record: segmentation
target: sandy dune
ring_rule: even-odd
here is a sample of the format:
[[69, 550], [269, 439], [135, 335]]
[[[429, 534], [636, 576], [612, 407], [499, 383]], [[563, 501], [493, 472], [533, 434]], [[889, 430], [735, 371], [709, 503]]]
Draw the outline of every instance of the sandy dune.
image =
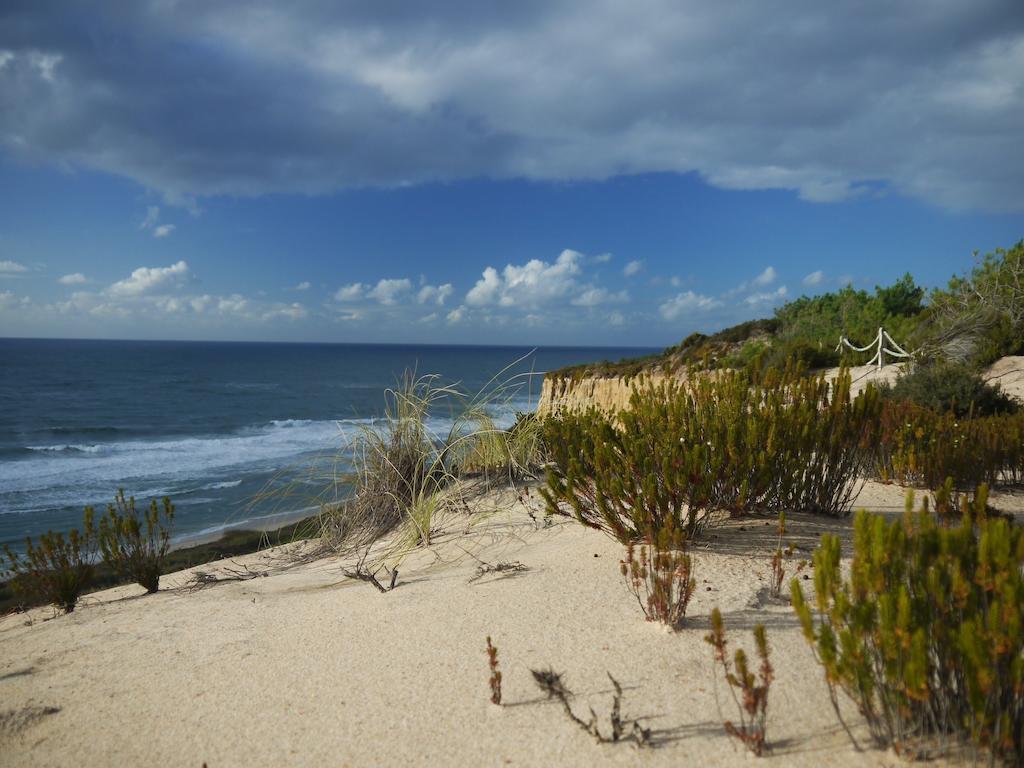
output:
[[[0, 762], [5, 766], [198, 766], [577, 765], [746, 765], [749, 758], [722, 732], [721, 717], [734, 715], [703, 638], [712, 606], [721, 606], [732, 641], [751, 647], [750, 629], [757, 621], [767, 624], [777, 676], [770, 703], [770, 765], [894, 765], [894, 755], [876, 751], [856, 752], [834, 718], [822, 677], [788, 608], [759, 601], [775, 539], [772, 519], [736, 520], [712, 532], [696, 553], [700, 589], [690, 608], [687, 628], [675, 635], [646, 622], [618, 574], [619, 544], [572, 522], [539, 529], [507, 491], [486, 498], [497, 512], [473, 526], [454, 519], [439, 543], [404, 560], [397, 590], [382, 595], [369, 585], [343, 578], [337, 560], [324, 560], [244, 582], [225, 583], [194, 593], [173, 590], [189, 578], [189, 571], [165, 577], [166, 591], [144, 598], [138, 588], [120, 588], [89, 596], [74, 614], [53, 618], [50, 609], [0, 618]], [[589, 703], [604, 717], [610, 702], [609, 671], [625, 688], [625, 713], [654, 729], [655, 746], [641, 751], [629, 744], [600, 745], [565, 719], [559, 707], [538, 695], [528, 669], [550, 665], [564, 672], [582, 710]], [[787, 539], [798, 547], [789, 565], [791, 573], [825, 530], [849, 531], [848, 523], [795, 515]], [[489, 705], [485, 640], [489, 633], [499, 649], [506, 707]], [[899, 512], [904, 491], [872, 482], [863, 491], [859, 503], [880, 511]], [[530, 569], [504, 578], [490, 576], [468, 583], [478, 567], [475, 558], [492, 563], [517, 559]], [[281, 563], [279, 550], [238, 560], [257, 571]], [[997, 506], [1024, 509], [1024, 498], [995, 496]]]

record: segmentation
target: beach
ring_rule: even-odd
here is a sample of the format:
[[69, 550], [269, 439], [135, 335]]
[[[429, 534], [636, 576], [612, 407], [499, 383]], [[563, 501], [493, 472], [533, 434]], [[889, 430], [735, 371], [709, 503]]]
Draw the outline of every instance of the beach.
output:
[[[790, 608], [764, 600], [771, 554], [777, 542], [774, 517], [743, 517], [714, 528], [693, 548], [698, 589], [679, 633], [646, 621], [618, 571], [623, 548], [610, 537], [566, 519], [548, 527], [532, 519], [513, 491], [489, 491], [474, 502], [475, 517], [449, 517], [431, 547], [414, 550], [399, 565], [397, 588], [385, 594], [343, 574], [345, 562], [331, 557], [301, 564], [301, 543], [165, 576], [159, 594], [146, 596], [134, 585], [86, 595], [72, 614], [55, 616], [49, 607], [0, 618], [0, 748], [5, 766], [472, 765], [746, 765], [749, 757], [721, 726], [736, 713], [705, 638], [711, 608], [721, 608], [731, 646], [752, 649], [751, 627], [760, 621], [767, 628], [776, 678], [768, 707], [768, 765], [893, 765], [894, 754], [870, 749], [858, 753], [835, 717], [825, 682]], [[596, 743], [535, 687], [529, 670], [549, 667], [563, 673], [581, 715], [592, 705], [607, 732], [613, 677], [623, 686], [623, 716], [638, 717], [652, 732], [651, 747]], [[839, 531], [848, 543], [851, 521], [792, 514], [784, 540], [795, 547], [786, 564], [790, 576], [811, 553], [823, 531]], [[904, 489], [869, 481], [854, 506], [896, 515], [903, 509]], [[486, 636], [498, 647], [504, 705], [489, 703]], [[260, 575], [191, 591], [182, 589], [197, 572]], [[1024, 496], [996, 493], [991, 503], [1006, 512], [1024, 513]], [[476, 577], [482, 564], [519, 562], [527, 569]], [[867, 734], [845, 701], [844, 715], [865, 747]], [[542, 521], [540, 500], [530, 493], [534, 517]]]

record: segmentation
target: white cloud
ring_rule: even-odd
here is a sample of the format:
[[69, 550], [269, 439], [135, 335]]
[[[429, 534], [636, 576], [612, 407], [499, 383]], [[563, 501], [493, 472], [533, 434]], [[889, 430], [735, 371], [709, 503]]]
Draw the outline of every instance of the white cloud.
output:
[[681, 287], [683, 281], [677, 276], [672, 276], [669, 281], [671, 286], [676, 288]]
[[777, 278], [777, 274], [775, 270], [772, 266], [768, 266], [763, 272], [753, 279], [752, 285], [756, 287], [762, 287], [770, 285], [775, 282]]
[[362, 298], [367, 287], [362, 283], [358, 282], [343, 286], [336, 291], [334, 295], [334, 299], [339, 302], [350, 302], [358, 300]]
[[754, 278], [745, 281], [723, 294], [726, 297], [732, 297], [740, 294], [749, 292], [759, 288], [763, 288], [775, 282], [777, 278], [777, 273], [773, 267], [768, 266]]
[[778, 301], [786, 297], [787, 293], [787, 288], [784, 284], [776, 290], [771, 292], [762, 292], [751, 294], [744, 299], [745, 303], [752, 306], [756, 305], [765, 304]]
[[30, 65], [36, 69], [42, 79], [49, 83], [53, 83], [55, 79], [55, 73], [57, 67], [63, 59], [62, 55], [58, 53], [51, 53], [40, 51], [31, 51], [28, 55]]
[[198, 314], [201, 314], [207, 311], [217, 304], [217, 299], [211, 295], [203, 295], [190, 298], [189, 303], [193, 311]]
[[141, 267], [133, 271], [130, 277], [115, 283], [107, 289], [110, 294], [116, 296], [136, 296], [161, 292], [181, 287], [192, 279], [188, 264], [182, 260], [169, 267]]
[[164, 238], [170, 235], [176, 228], [174, 224], [162, 224], [153, 228], [153, 238]]
[[825, 274], [822, 270], [817, 270], [804, 277], [802, 282], [804, 286], [811, 287], [821, 285], [825, 279]]
[[18, 304], [18, 300], [14, 293], [10, 291], [0, 291], [0, 309], [6, 310], [14, 308]]
[[623, 269], [623, 275], [627, 277], [633, 276], [639, 273], [642, 269], [644, 264], [643, 260], [633, 260], [628, 262]]
[[86, 277], [81, 273], [73, 273], [62, 276], [58, 280], [58, 282], [63, 285], [76, 285], [88, 282]]
[[427, 285], [423, 285], [420, 289], [417, 295], [417, 303], [422, 304], [432, 302], [441, 307], [450, 295], [454, 292], [454, 287], [449, 282], [440, 286]]
[[308, 310], [301, 304], [296, 302], [288, 305], [278, 305], [266, 311], [262, 315], [262, 319], [266, 321], [277, 319], [298, 320], [308, 317]]
[[580, 274], [583, 255], [566, 248], [553, 263], [533, 259], [522, 265], [507, 264], [500, 275], [493, 267], [488, 267], [483, 271], [482, 276], [466, 295], [466, 303], [473, 306], [528, 307], [538, 306], [563, 298], [576, 287], [576, 276]]
[[412, 289], [412, 284], [410, 280], [406, 278], [399, 279], [381, 279], [373, 289], [367, 292], [367, 297], [374, 299], [383, 305], [391, 306], [397, 304], [401, 297]]
[[482, 306], [494, 303], [502, 286], [502, 280], [497, 271], [492, 267], [486, 267], [483, 272], [482, 278], [470, 289], [466, 296], [467, 303], [476, 306]]
[[438, 313], [430, 313], [430, 314], [423, 316], [419, 318], [418, 322], [422, 324], [430, 324], [434, 322], [438, 319]]
[[592, 258], [595, 263], [608, 263], [614, 256], [610, 253], [602, 253]]
[[216, 302], [216, 310], [222, 314], [245, 314], [250, 306], [249, 300], [238, 294], [233, 294], [226, 297], [220, 297]]
[[0, 277], [22, 274], [28, 271], [28, 267], [15, 261], [5, 260], [0, 261]]
[[139, 228], [143, 230], [152, 228], [156, 225], [160, 217], [160, 207], [154, 205], [152, 206], [148, 206], [146, 215], [145, 216], [140, 224]]
[[294, 290], [301, 291], [305, 291], [311, 288], [311, 283], [308, 281], [303, 281], [295, 286]]
[[621, 311], [614, 311], [609, 314], [608, 319], [609, 325], [616, 327], [624, 326], [625, 322], [625, 317]]
[[722, 302], [716, 299], [689, 291], [678, 294], [674, 297], [666, 301], [659, 306], [659, 312], [665, 320], [672, 321], [688, 313], [706, 311], [721, 306]]
[[604, 288], [596, 287], [591, 287], [578, 296], [572, 299], [571, 303], [576, 306], [591, 307], [609, 303], [624, 303], [629, 301], [629, 294], [625, 290], [613, 293]]
[[466, 313], [466, 309], [464, 306], [460, 306], [447, 313], [446, 319], [449, 324], [459, 324], [464, 318]]

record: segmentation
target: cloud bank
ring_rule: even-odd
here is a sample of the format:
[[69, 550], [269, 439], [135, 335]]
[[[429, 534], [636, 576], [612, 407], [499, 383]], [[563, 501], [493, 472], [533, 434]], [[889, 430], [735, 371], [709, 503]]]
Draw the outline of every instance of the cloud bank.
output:
[[[240, 1], [54, 4], [12, 0], [0, 7], [0, 148], [13, 157], [65, 167], [94, 169], [130, 178], [179, 205], [204, 196], [324, 191], [482, 177], [578, 180], [647, 172], [694, 172], [723, 189], [791, 189], [807, 201], [828, 202], [891, 190], [952, 209], [1024, 210], [1024, 167], [1019, 150], [1020, 125], [1024, 125], [1024, 17], [1018, 0], [938, 0], [865, 6], [856, 0], [733, 3], [725, 14], [719, 5], [691, 0], [487, 3], [458, 0], [442, 7], [407, 4]], [[159, 238], [161, 231], [157, 213], [147, 227]]]

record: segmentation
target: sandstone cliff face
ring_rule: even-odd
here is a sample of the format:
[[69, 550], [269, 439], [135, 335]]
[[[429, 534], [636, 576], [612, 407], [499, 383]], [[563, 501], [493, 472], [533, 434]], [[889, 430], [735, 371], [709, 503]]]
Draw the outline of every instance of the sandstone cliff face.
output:
[[[642, 382], [640, 378], [625, 379], [621, 377], [572, 379], [545, 377], [538, 403], [538, 413], [545, 414], [561, 410], [582, 410], [592, 406], [608, 413], [615, 413], [627, 407], [634, 388]], [[658, 385], [668, 377], [661, 373], [648, 376], [645, 380]]]
[[[553, 378], [549, 376], [544, 379], [538, 405], [538, 413], [543, 414], [561, 410], [580, 410], [593, 406], [608, 413], [615, 413], [627, 407], [632, 393], [643, 379], [635, 377], [628, 379], [620, 377], [598, 378], [585, 378], [574, 381], [570, 378]], [[1005, 357], [998, 361], [983, 373], [983, 377], [992, 382], [1000, 384], [1005, 392], [1024, 403], [1024, 357]], [[879, 370], [872, 366], [858, 366], [850, 369], [852, 381], [851, 393], [854, 397], [870, 382], [893, 382], [903, 366], [897, 365], [888, 365]], [[652, 373], [645, 378], [655, 384], [663, 383], [668, 377], [661, 373]], [[826, 371], [826, 378], [833, 379], [840, 369], [834, 368]], [[675, 378], [682, 378], [684, 374], [677, 374]]]

